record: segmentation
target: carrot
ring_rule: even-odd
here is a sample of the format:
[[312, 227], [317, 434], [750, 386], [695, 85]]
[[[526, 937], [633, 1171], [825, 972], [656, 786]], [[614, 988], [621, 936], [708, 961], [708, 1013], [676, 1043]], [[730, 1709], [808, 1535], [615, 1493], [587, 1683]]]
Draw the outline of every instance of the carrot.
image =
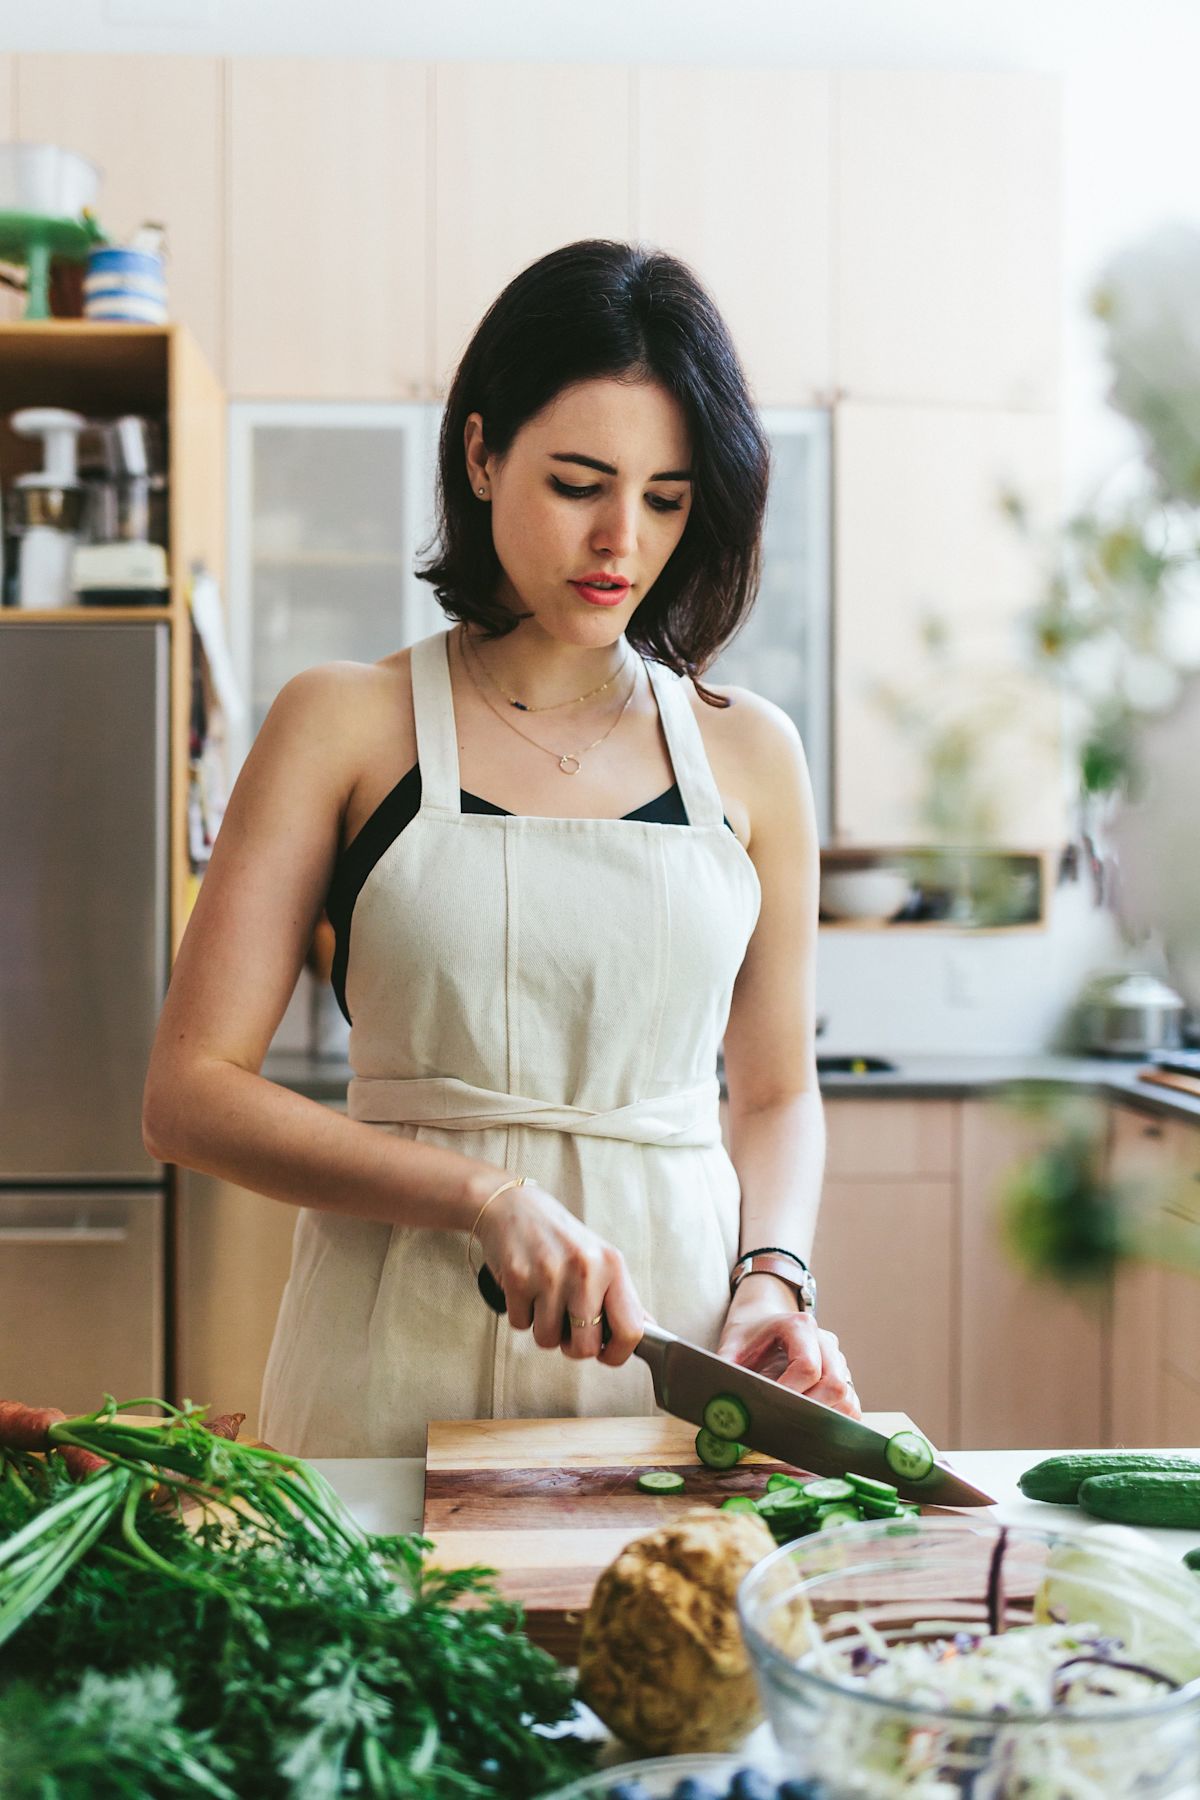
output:
[[48, 1434], [52, 1425], [64, 1421], [67, 1415], [57, 1408], [33, 1408], [14, 1401], [2, 1401], [0, 1405], [0, 1447], [22, 1450], [48, 1450], [51, 1446]]
[[[0, 1448], [39, 1451], [48, 1451], [55, 1447], [50, 1437], [51, 1426], [66, 1420], [67, 1415], [58, 1408], [32, 1408], [14, 1401], [0, 1402]], [[108, 1466], [106, 1460], [81, 1447], [70, 1445], [61, 1447], [70, 1474], [78, 1481]]]
[[204, 1427], [211, 1435], [229, 1440], [235, 1440], [246, 1416], [244, 1412], [221, 1415], [202, 1421]]

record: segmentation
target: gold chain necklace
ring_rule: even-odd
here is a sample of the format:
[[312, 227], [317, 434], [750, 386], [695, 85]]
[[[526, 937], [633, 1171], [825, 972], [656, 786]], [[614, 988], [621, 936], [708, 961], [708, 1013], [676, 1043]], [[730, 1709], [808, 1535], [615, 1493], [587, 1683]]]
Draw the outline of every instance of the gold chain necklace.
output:
[[[635, 668], [633, 681], [625, 701], [613, 723], [603, 735], [585, 748], [572, 753], [561, 753], [538, 744], [517, 728], [514, 723], [498, 712], [480, 686], [466, 655], [466, 630], [460, 625], [460, 650], [469, 675], [485, 703], [493, 713], [527, 742], [542, 750], [556, 759], [562, 772], [572, 775], [579, 772], [582, 756], [602, 742], [611, 734], [629, 706], [637, 686], [637, 672]], [[575, 767], [568, 767], [571, 762]]]
[[[585, 694], [547, 707], [534, 707], [525, 703], [512, 695], [490, 676], [478, 656], [478, 652], [473, 647], [473, 656], [484, 677], [493, 688], [507, 699], [512, 707], [530, 713], [561, 709], [565, 705], [578, 703], [591, 698], [605, 690], [625, 669], [628, 659], [628, 653], [623, 659], [617, 670], [604, 683]], [[464, 644], [466, 641], [465, 628], [460, 624]]]

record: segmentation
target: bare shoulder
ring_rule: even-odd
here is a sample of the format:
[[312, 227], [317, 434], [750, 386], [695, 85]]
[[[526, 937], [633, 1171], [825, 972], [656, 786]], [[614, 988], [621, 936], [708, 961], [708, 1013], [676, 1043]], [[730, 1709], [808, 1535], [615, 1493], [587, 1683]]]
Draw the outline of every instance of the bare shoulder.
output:
[[778, 704], [744, 687], [703, 682], [707, 690], [730, 701], [728, 708], [713, 707], [699, 697], [689, 682], [689, 696], [720, 785], [727, 786], [744, 801], [751, 826], [751, 840], [761, 847], [772, 832], [772, 821], [794, 840], [795, 828], [809, 829], [812, 811], [811, 785], [801, 736], [792, 718]]

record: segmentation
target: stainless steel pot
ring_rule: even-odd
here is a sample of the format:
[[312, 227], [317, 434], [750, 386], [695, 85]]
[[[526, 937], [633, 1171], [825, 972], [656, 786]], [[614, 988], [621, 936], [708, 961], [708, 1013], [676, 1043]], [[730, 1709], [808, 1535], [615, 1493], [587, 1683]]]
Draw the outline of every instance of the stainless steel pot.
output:
[[1149, 973], [1130, 973], [1100, 978], [1085, 991], [1081, 1006], [1082, 1041], [1085, 1049], [1097, 1054], [1134, 1057], [1181, 1046], [1185, 1003], [1177, 993]]

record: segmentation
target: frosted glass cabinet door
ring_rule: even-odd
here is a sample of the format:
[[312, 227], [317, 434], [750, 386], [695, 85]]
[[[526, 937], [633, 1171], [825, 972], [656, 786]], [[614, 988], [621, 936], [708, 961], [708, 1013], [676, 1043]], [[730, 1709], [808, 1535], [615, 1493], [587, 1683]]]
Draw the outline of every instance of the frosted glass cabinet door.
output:
[[232, 407], [232, 643], [248, 702], [245, 743], [237, 748], [239, 765], [282, 685], [305, 668], [335, 660], [374, 663], [445, 622], [428, 585], [417, 581], [412, 571], [433, 532], [433, 469], [439, 408], [430, 405], [345, 407], [281, 403]]
[[761, 580], [757, 599], [746, 623], [702, 679], [745, 687], [775, 703], [792, 718], [801, 736], [811, 777], [821, 838], [827, 840], [830, 814], [830, 532], [829, 415], [824, 409], [762, 408], [759, 416], [771, 441], [772, 464], [764, 533]]

